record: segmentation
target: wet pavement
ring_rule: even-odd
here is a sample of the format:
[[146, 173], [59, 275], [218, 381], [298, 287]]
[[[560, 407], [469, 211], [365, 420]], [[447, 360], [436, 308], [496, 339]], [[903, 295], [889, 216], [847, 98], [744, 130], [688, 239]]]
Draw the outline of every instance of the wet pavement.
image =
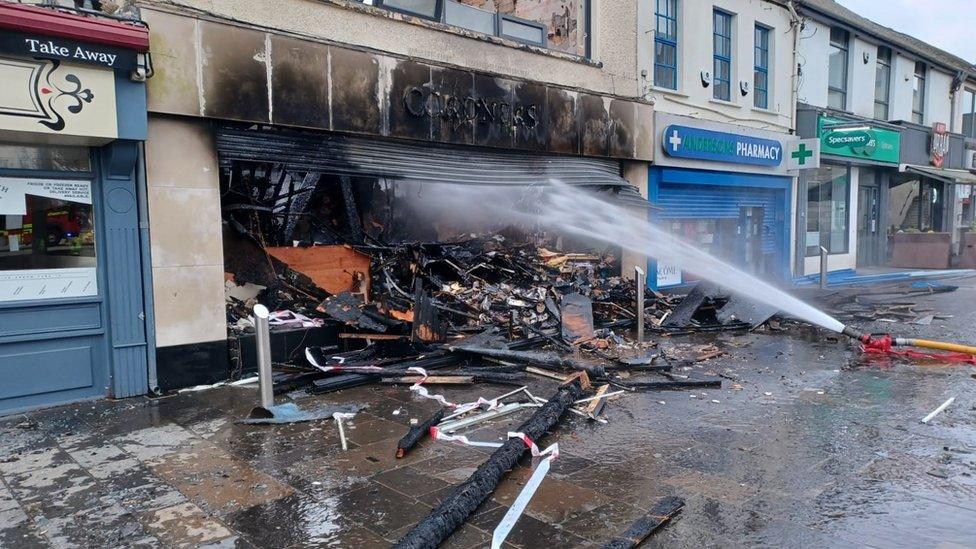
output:
[[[974, 547], [976, 536], [976, 368], [967, 365], [913, 364], [887, 359], [864, 360], [849, 343], [815, 330], [699, 336], [662, 341], [662, 346], [716, 343], [730, 355], [695, 365], [690, 374], [710, 373], [725, 376], [722, 390], [626, 394], [608, 406], [606, 426], [571, 415], [541, 443], [559, 442], [561, 454], [507, 541], [510, 547], [582, 547], [600, 545], [619, 533], [664, 495], [680, 495], [687, 503], [680, 516], [641, 547]], [[256, 388], [226, 387], [162, 398], [87, 403], [0, 419], [0, 547], [302, 547], [387, 547], [407, 531], [485, 459], [489, 451], [428, 440], [402, 460], [394, 459], [395, 445], [413, 418], [423, 420], [434, 412], [437, 403], [417, 399], [404, 387], [365, 387], [328, 395], [296, 397], [303, 408], [335, 403], [368, 404], [348, 425], [349, 451], [341, 451], [334, 421], [275, 426], [235, 425], [258, 399]], [[883, 323], [859, 325], [866, 330], [976, 342], [976, 279], [965, 279], [959, 291], [912, 299], [953, 317], [927, 326]], [[447, 543], [448, 547], [482, 547], [531, 473], [532, 460], [526, 459]], [[467, 433], [474, 440], [498, 439], [531, 414], [526, 412]], [[455, 402], [507, 392], [507, 387], [483, 385], [467, 389], [437, 388]], [[919, 420], [952, 395], [956, 401], [928, 425]], [[539, 379], [529, 386], [536, 395], [551, 395], [556, 382]]]

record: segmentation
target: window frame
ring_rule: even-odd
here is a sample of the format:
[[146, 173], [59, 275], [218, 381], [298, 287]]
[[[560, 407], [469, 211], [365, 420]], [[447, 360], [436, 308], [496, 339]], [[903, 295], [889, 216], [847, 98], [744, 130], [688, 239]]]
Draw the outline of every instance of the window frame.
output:
[[374, 0], [374, 6], [382, 8], [386, 10], [431, 21], [440, 22], [442, 18], [444, 10], [444, 0], [433, 0], [435, 4], [435, 10], [433, 15], [429, 16], [425, 14], [396, 6], [386, 5], [387, 0]]
[[[976, 88], [965, 86], [963, 86], [963, 108], [962, 115], [963, 115], [961, 132], [965, 137], [972, 138], [976, 138]], [[966, 115], [970, 115], [969, 130], [967, 134], [966, 127]], [[967, 93], [970, 94], [971, 98], [970, 105], [966, 106], [965, 101]]]
[[[828, 51], [828, 72], [827, 79], [828, 101], [827, 100], [828, 107], [841, 109], [846, 111], [848, 102], [848, 83], [850, 67], [850, 44], [851, 34], [848, 30], [841, 27], [831, 27], [830, 30], [831, 35], [836, 30], [844, 33], [844, 41], [843, 45], [837, 45], [831, 36], [829, 39], [829, 48], [836, 48], [842, 51], [844, 55], [840, 58], [843, 60], [843, 69], [842, 88], [837, 88], [831, 85], [830, 78], [830, 67], [831, 51]], [[836, 108], [830, 104], [830, 100], [831, 92], [838, 94], [842, 97], [842, 106]]]
[[[678, 72], [679, 16], [678, 12], [679, 0], [655, 0], [655, 8], [654, 41], [652, 54], [653, 58], [653, 69], [652, 78], [654, 86], [674, 90], [678, 90]], [[674, 49], [674, 66], [659, 62], [658, 57], [658, 44]], [[675, 30], [673, 40], [668, 38], [662, 38], [659, 24], [662, 19], [673, 24]], [[657, 81], [657, 70], [659, 66], [672, 72], [672, 81], [671, 86]], [[661, 11], [662, 2], [668, 12], [673, 11], [671, 15]]]
[[[879, 45], [876, 54], [876, 64], [875, 68], [876, 84], [874, 103], [874, 115], [875, 119], [887, 121], [890, 117], [891, 84], [893, 60], [893, 52], [891, 48], [883, 45]], [[879, 99], [877, 92], [877, 82], [879, 71], [883, 68], [887, 69], [887, 76], [885, 84], [885, 98]], [[878, 108], [883, 106], [884, 112], [884, 118], [878, 118]], [[881, 55], [881, 51], [887, 51], [887, 58]]]
[[[78, 169], [38, 166], [0, 167], [0, 177], [23, 179], [50, 179], [77, 182], [86, 182], [90, 185], [92, 230], [95, 234], [94, 267], [95, 294], [65, 297], [61, 296], [37, 297], [28, 299], [0, 300], [0, 310], [34, 307], [50, 307], [71, 304], [102, 303], [107, 296], [105, 286], [107, 277], [104, 272], [103, 252], [104, 244], [100, 245], [98, 241], [106, 232], [103, 222], [103, 205], [99, 197], [101, 183], [97, 147], [80, 146], [87, 149], [88, 160], [85, 169]], [[5, 142], [9, 144], [35, 148], [35, 144]], [[61, 145], [39, 145], [43, 147], [57, 148]]]
[[[818, 243], [815, 250], [813, 246], [804, 246], [804, 257], [816, 257], [820, 255], [818, 247], [823, 246], [828, 249], [828, 255], [842, 255], [851, 253], [851, 211], [853, 187], [851, 179], [852, 175], [852, 167], [848, 165], [841, 165], [825, 163], [820, 169], [808, 170], [806, 184], [807, 202], [806, 206], [807, 226], [805, 234], [809, 233], [809, 224], [811, 217], [809, 196], [811, 183], [818, 182], [813, 179], [824, 170], [841, 169], [845, 170], [844, 200], [845, 204], [844, 235], [844, 244], [842, 250], [834, 251], [830, 245], [831, 228], [829, 222], [833, 218], [824, 215], [824, 211], [821, 207], [823, 201], [818, 199], [824, 195], [824, 190], [828, 182], [820, 181], [817, 189], [818, 195], [817, 225]], [[833, 210], [833, 204], [836, 200], [831, 187], [830, 214]], [[829, 183], [833, 183], [833, 178]]]
[[[769, 101], [769, 94], [771, 81], [770, 76], [770, 63], [772, 28], [756, 22], [754, 32], [754, 63], [753, 106], [762, 109], [768, 109]], [[765, 74], [765, 87], [759, 87], [756, 75]], [[759, 102], [759, 93], [761, 90], [764, 95], [764, 100], [760, 106]], [[761, 47], [759, 39], [760, 35], [765, 38], [765, 47]], [[760, 65], [758, 57], [761, 53], [764, 56], [763, 65]]]
[[[913, 78], [913, 90], [912, 113], [911, 118], [912, 122], [923, 126], [925, 122], [925, 107], [928, 64], [918, 59], [915, 63]], [[917, 96], [918, 110], [916, 110], [916, 92]], [[923, 67], [920, 75], [919, 71], [919, 67]], [[917, 90], [915, 85], [919, 83]]]
[[[713, 92], [712, 96], [715, 100], [731, 102], [733, 94], [731, 84], [732, 80], [733, 48], [733, 28], [734, 14], [718, 8], [713, 8], [713, 31], [712, 35], [713, 41], [713, 75], [712, 82]], [[720, 55], [716, 48], [716, 38], [727, 41], [729, 54], [728, 56]], [[717, 32], [716, 24], [717, 18], [724, 18], [728, 24], [728, 35], [724, 35]], [[718, 68], [721, 64], [725, 64], [728, 68], [728, 79], [720, 79]], [[726, 82], [728, 93], [726, 97], [719, 97], [719, 82]]]

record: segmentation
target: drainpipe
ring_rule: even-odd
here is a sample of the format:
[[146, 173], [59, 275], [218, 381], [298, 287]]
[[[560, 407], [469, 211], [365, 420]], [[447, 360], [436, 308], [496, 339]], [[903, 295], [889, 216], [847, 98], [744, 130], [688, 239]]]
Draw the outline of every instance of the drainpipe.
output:
[[[786, 5], [790, 15], [793, 43], [791, 65], [791, 101], [790, 130], [793, 135], [798, 134], [798, 106], [798, 91], [799, 75], [798, 52], [800, 36], [803, 24], [803, 20], [796, 11], [793, 1], [789, 0]], [[805, 274], [802, 259], [800, 259], [801, 248], [796, 244], [801, 229], [800, 220], [801, 201], [800, 190], [800, 174], [797, 174], [794, 194], [796, 198], [790, 197], [794, 218], [791, 223], [793, 231], [786, 237], [793, 240], [790, 256], [791, 272], [797, 273], [801, 275]]]
[[793, 33], [792, 65], [791, 76], [791, 131], [795, 134], [797, 130], [797, 112], [799, 72], [798, 59], [798, 49], [802, 24], [802, 19], [796, 11], [793, 0], [790, 0], [785, 4], [790, 14]]
[[148, 393], [155, 395], [162, 394], [158, 384], [156, 356], [155, 324], [149, 231], [147, 187], [144, 143], [140, 142], [136, 169], [137, 201], [137, 208], [142, 270], [144, 329], [146, 339], [147, 361]]
[[951, 134], [956, 132], [955, 124], [957, 108], [956, 107], [956, 97], [961, 87], [968, 77], [968, 75], [963, 71], [957, 71], [957, 72], [953, 79], [950, 90], [950, 115], [949, 130]]

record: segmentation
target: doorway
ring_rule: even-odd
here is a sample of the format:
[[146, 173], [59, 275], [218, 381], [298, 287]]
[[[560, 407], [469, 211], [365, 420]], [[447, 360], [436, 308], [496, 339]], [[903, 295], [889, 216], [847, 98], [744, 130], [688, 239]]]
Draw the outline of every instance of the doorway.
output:
[[881, 198], [880, 187], [876, 177], [867, 179], [858, 186], [857, 240], [857, 267], [865, 267], [878, 266], [882, 264], [883, 239], [885, 235], [881, 229]]
[[767, 267], [763, 252], [763, 233], [764, 207], [748, 206], [750, 207], [740, 207], [740, 212], [738, 232], [740, 236], [739, 241], [741, 247], [739, 257], [746, 271], [758, 274], [766, 274]]

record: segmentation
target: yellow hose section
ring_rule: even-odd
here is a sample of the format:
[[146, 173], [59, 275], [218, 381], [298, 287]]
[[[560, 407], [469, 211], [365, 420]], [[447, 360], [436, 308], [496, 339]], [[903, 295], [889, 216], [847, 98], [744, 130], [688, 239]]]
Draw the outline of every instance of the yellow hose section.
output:
[[907, 339], [906, 343], [911, 346], [956, 352], [976, 355], [976, 347], [952, 343], [920, 339]]

